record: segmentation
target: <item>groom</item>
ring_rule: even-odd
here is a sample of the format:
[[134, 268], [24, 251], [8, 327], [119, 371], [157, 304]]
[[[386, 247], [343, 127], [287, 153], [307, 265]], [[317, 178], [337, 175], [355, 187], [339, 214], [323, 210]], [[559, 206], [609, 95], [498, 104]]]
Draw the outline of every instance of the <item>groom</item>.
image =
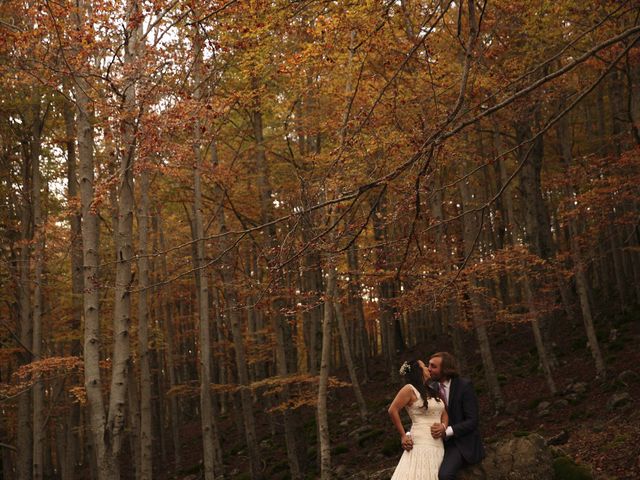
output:
[[444, 400], [447, 407], [449, 419], [449, 426], [445, 429], [443, 424], [434, 424], [431, 428], [431, 433], [434, 438], [444, 438], [445, 452], [438, 476], [439, 480], [454, 480], [459, 470], [468, 465], [478, 463], [484, 458], [485, 454], [478, 428], [478, 400], [470, 380], [460, 377], [456, 368], [454, 356], [447, 352], [439, 352], [431, 356], [428, 366], [432, 381], [436, 382], [435, 386], [440, 392], [440, 397]]

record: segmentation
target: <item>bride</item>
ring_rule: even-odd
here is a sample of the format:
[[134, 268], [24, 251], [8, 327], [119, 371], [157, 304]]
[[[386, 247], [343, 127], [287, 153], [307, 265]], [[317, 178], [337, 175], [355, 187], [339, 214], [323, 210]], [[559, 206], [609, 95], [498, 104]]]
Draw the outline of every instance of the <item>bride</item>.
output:
[[[426, 384], [430, 377], [428, 367], [420, 360], [403, 363], [400, 369], [400, 375], [404, 377], [406, 385], [400, 389], [388, 410], [390, 416], [393, 423], [400, 435], [402, 445], [405, 450], [392, 476], [392, 480], [438, 480], [438, 471], [444, 455], [444, 447], [442, 439], [434, 439], [431, 434], [431, 425], [442, 423], [445, 429], [448, 425], [448, 415], [443, 402], [439, 397], [438, 392]], [[412, 421], [411, 432], [405, 432], [400, 416], [400, 410], [405, 407]]]

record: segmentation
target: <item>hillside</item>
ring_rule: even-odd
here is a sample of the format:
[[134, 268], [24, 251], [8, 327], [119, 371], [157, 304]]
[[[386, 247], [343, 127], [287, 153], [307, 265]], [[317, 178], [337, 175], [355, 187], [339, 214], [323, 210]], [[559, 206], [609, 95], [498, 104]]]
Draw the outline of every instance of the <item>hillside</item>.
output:
[[[560, 393], [554, 397], [549, 394], [539, 369], [530, 329], [525, 325], [496, 327], [492, 329], [497, 367], [507, 406], [506, 411], [496, 414], [483, 391], [479, 356], [471, 333], [467, 334], [468, 364], [478, 366], [471, 374], [480, 398], [482, 432], [487, 442], [507, 436], [536, 432], [555, 443], [578, 463], [590, 468], [595, 479], [622, 480], [640, 478], [640, 401], [640, 351], [637, 347], [640, 339], [640, 319], [637, 312], [609, 320], [601, 319], [599, 333], [605, 349], [608, 373], [605, 379], [595, 379], [592, 361], [581, 330], [570, 324], [560, 324], [555, 331], [556, 351], [560, 366], [555, 371], [555, 379]], [[396, 386], [388, 383], [383, 363], [371, 364], [372, 380], [363, 387], [370, 411], [367, 423], [360, 420], [352, 392], [347, 388], [334, 390], [329, 400], [332, 447], [332, 462], [339, 479], [361, 471], [375, 472], [394, 465], [401, 452], [397, 436], [385, 412], [396, 391]], [[271, 436], [266, 415], [258, 416], [261, 446], [263, 450], [266, 479], [288, 479], [285, 447], [281, 435]], [[248, 478], [241, 436], [231, 414], [221, 424], [226, 444], [236, 445], [225, 458], [225, 469], [230, 478]], [[198, 478], [198, 451], [200, 443], [198, 424], [186, 426], [184, 432], [188, 437], [191, 467], [177, 477], [184, 480]], [[314, 410], [304, 408], [305, 427], [308, 437], [310, 464], [316, 462]], [[431, 352], [452, 347], [446, 343], [423, 344], [404, 355], [424, 358]], [[338, 371], [336, 375], [346, 381], [347, 371]], [[307, 477], [314, 478], [317, 471]]]

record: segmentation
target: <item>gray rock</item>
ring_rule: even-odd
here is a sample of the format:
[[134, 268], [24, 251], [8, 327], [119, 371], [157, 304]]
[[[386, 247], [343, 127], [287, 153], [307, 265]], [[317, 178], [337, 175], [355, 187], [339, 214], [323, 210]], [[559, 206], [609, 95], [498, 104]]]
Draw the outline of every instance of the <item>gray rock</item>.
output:
[[552, 446], [554, 446], [566, 444], [569, 439], [569, 435], [568, 431], [564, 430], [561, 431], [561, 432], [547, 439], [547, 445]]
[[498, 422], [496, 425], [497, 428], [502, 429], [507, 427], [513, 424], [514, 423], [514, 419], [512, 418], [507, 418]]
[[344, 478], [346, 473], [347, 467], [344, 465], [339, 465], [335, 467], [334, 472], [337, 478]]
[[546, 417], [550, 415], [550, 411], [545, 409], [546, 410], [539, 410], [537, 414], [537, 416], [541, 418]]
[[618, 375], [617, 379], [622, 383], [627, 386], [634, 383], [638, 381], [638, 375], [636, 372], [629, 370], [625, 370]]
[[566, 395], [565, 394], [565, 399], [569, 402], [577, 403], [580, 399], [580, 397], [578, 394], [574, 393], [570, 393]]
[[343, 421], [338, 424], [343, 427], [349, 426], [347, 425], [351, 422], [349, 421], [351, 420], [347, 419]]
[[572, 391], [579, 394], [584, 393], [586, 392], [588, 388], [588, 384], [585, 382], [578, 382], [572, 385]]
[[553, 408], [564, 408], [569, 406], [569, 404], [568, 400], [564, 399], [559, 399], [553, 402]]
[[607, 403], [608, 408], [611, 410], [619, 408], [631, 402], [632, 400], [631, 396], [626, 392], [622, 392], [624, 393], [613, 394]]
[[539, 412], [542, 411], [547, 410], [551, 407], [551, 403], [547, 401], [543, 401], [538, 404], [537, 409]]
[[458, 475], [459, 480], [553, 480], [554, 476], [552, 464], [553, 458], [552, 451], [543, 438], [535, 433], [524, 437], [516, 437], [486, 446], [487, 456], [484, 461], [480, 464], [464, 470]]

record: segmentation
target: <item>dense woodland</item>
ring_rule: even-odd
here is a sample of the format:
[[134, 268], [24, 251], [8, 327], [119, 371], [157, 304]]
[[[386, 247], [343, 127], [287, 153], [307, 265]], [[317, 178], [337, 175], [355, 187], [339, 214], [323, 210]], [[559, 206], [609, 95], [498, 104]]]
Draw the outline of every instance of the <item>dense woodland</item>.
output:
[[[399, 384], [398, 368], [407, 349], [442, 338], [459, 359], [462, 372], [474, 377], [490, 415], [506, 407], [494, 331], [507, 325], [525, 328], [538, 368], [530, 373], [550, 396], [559, 391], [557, 330], [568, 325], [588, 348], [582, 368], [601, 380], [612, 373], [601, 343], [609, 340], [610, 319], [639, 312], [640, 287], [640, 6], [635, 1], [373, 0], [239, 0], [197, 2], [177, 0], [5, 0], [0, 5], [0, 451], [2, 479], [152, 479], [178, 475], [198, 451], [201, 479], [233, 478], [223, 459], [240, 455], [242, 478], [270, 478], [263, 437], [280, 439], [289, 478], [337, 477], [330, 425], [336, 392], [350, 392], [354, 414], [383, 415], [369, 403], [370, 365], [383, 365], [389, 400]], [[316, 456], [309, 458], [303, 419], [316, 417]], [[243, 433], [240, 454], [227, 439], [229, 424]], [[185, 445], [186, 425], [197, 425], [197, 441]]]

